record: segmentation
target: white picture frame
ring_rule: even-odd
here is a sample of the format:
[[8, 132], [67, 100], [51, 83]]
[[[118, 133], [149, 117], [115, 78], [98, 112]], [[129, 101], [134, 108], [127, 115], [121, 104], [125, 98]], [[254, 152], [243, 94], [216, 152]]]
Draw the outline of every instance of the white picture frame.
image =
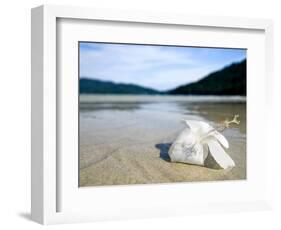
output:
[[[234, 199], [222, 199], [220, 203], [217, 199], [206, 198], [199, 202], [200, 196], [196, 198], [194, 203], [182, 202], [176, 199], [162, 204], [155, 202], [148, 206], [141, 206], [141, 203], [135, 202], [128, 197], [129, 193], [133, 194], [132, 199], [139, 194], [149, 193], [161, 196], [178, 196], [184, 191], [192, 190], [191, 186], [195, 187], [194, 194], [200, 190], [208, 188], [213, 189], [221, 189], [227, 192], [237, 188], [237, 181], [226, 184], [220, 184], [215, 186], [211, 183], [203, 184], [178, 184], [127, 186], [122, 186], [103, 188], [94, 191], [88, 190], [83, 190], [83, 195], [88, 196], [95, 191], [95, 196], [99, 195], [99, 200], [106, 199], [106, 195], [111, 196], [113, 191], [116, 196], [127, 197], [126, 205], [116, 208], [112, 207], [123, 203], [109, 204], [102, 207], [102, 203], [96, 203], [96, 207], [91, 206], [86, 209], [84, 201], [82, 206], [77, 205], [82, 201], [77, 198], [71, 197], [72, 191], [65, 201], [70, 202], [72, 198], [74, 203], [67, 203], [68, 209], [61, 209], [60, 204], [66, 193], [60, 192], [63, 178], [59, 176], [61, 159], [57, 154], [59, 146], [58, 139], [58, 112], [61, 108], [58, 100], [59, 90], [57, 77], [58, 73], [57, 63], [58, 47], [57, 43], [58, 35], [58, 24], [61, 19], [101, 21], [110, 24], [114, 22], [146, 24], [171, 28], [179, 26], [183, 28], [187, 26], [206, 28], [218, 28], [222, 30], [228, 30], [237, 29], [245, 31], [261, 31], [263, 36], [260, 44], [264, 42], [264, 48], [259, 63], [261, 67], [260, 79], [255, 86], [248, 87], [260, 87], [259, 99], [263, 102], [259, 108], [252, 105], [250, 109], [251, 113], [260, 112], [256, 119], [261, 118], [266, 120], [261, 128], [265, 132], [269, 133], [273, 126], [271, 117], [273, 109], [273, 97], [271, 88], [274, 81], [273, 76], [273, 24], [272, 20], [241, 18], [179, 15], [142, 12], [120, 11], [73, 7], [45, 5], [32, 9], [32, 157], [32, 166], [31, 211], [33, 220], [42, 224], [50, 224], [100, 220], [180, 215], [211, 212], [218, 212], [268, 209], [272, 207], [272, 188], [271, 165], [272, 155], [270, 149], [272, 140], [265, 135], [264, 139], [266, 144], [263, 149], [266, 153], [257, 160], [257, 162], [264, 157], [266, 164], [261, 171], [263, 175], [261, 179], [253, 184], [253, 190], [263, 188], [261, 192], [249, 200], [249, 196], [239, 196]], [[247, 189], [247, 181], [242, 182], [243, 189]], [[267, 112], [261, 112], [262, 107], [266, 106]], [[250, 98], [254, 98], [254, 90]], [[252, 135], [252, 139], [258, 137]]]

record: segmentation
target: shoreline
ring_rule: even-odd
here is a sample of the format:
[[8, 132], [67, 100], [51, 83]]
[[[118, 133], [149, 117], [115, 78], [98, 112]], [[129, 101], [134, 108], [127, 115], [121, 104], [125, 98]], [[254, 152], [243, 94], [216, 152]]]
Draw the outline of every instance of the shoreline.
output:
[[219, 102], [217, 103], [229, 102], [246, 103], [246, 96], [222, 96], [210, 95], [206, 96], [200, 95], [184, 95], [186, 96], [180, 95], [123, 95], [115, 94], [117, 95], [107, 94], [82, 94], [79, 96], [79, 100], [81, 104], [85, 103], [112, 102], [182, 102], [199, 102], [197, 103], [204, 102], [213, 102], [211, 103]]

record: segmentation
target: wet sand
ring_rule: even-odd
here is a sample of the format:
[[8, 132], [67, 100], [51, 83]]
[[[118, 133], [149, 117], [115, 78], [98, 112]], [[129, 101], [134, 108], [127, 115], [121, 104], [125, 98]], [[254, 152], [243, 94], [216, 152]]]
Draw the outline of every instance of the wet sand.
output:
[[[229, 180], [238, 180], [246, 178], [246, 106], [245, 99], [240, 97], [181, 97], [159, 96], [113, 96], [83, 95], [80, 98], [80, 182], [80, 186], [115, 185], [183, 182]], [[193, 119], [206, 121], [215, 126], [226, 118], [231, 118], [235, 114], [239, 114], [241, 122], [239, 126], [227, 129], [223, 133], [229, 142], [230, 147], [227, 151], [237, 165], [231, 170], [221, 170], [209, 154], [204, 167], [179, 163], [171, 163], [168, 154], [169, 147], [179, 133], [185, 126], [181, 119]]]

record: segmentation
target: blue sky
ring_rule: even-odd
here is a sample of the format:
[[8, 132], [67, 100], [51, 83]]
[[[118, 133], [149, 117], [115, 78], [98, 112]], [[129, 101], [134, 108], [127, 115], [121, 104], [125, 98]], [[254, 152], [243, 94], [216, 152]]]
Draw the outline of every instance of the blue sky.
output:
[[246, 50], [242, 49], [205, 48], [189, 47], [162, 46], [144, 45], [111, 44], [109, 43], [88, 43], [84, 42], [80, 44], [80, 78], [84, 77], [110, 81], [121, 83], [132, 83], [160, 90], [165, 90], [174, 88], [180, 85], [196, 81], [213, 71], [220, 69], [229, 64], [240, 61], [246, 58]]

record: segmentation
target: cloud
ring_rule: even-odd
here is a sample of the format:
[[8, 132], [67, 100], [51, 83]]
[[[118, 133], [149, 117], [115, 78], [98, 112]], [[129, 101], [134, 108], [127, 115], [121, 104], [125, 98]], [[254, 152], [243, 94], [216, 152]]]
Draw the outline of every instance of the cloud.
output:
[[235, 49], [220, 49], [200, 48], [182, 47], [160, 46], [136, 45], [108, 44], [102, 43], [80, 43], [80, 77], [85, 77], [124, 83], [133, 83], [161, 90], [169, 89], [185, 83], [196, 81], [207, 74], [232, 62], [241, 60], [246, 57], [246, 51]]

